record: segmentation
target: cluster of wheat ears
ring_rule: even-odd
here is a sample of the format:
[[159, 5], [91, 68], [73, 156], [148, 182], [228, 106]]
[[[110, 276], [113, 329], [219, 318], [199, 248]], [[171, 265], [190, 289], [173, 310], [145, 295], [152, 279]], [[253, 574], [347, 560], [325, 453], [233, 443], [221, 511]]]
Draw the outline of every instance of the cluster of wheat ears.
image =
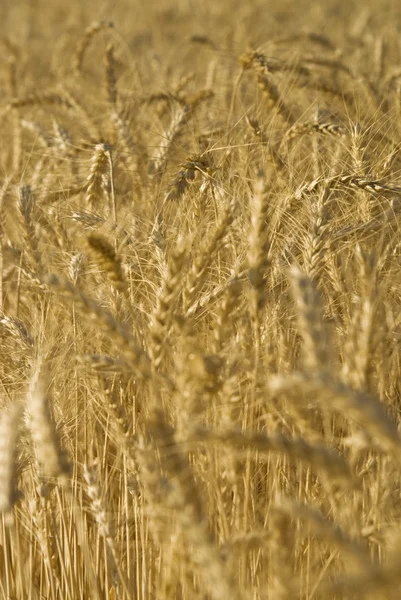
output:
[[259, 1], [243, 6], [241, 29], [229, 11], [220, 31], [217, 2], [215, 27], [184, 31], [194, 9], [193, 3], [161, 4], [151, 23], [125, 36], [111, 20], [50, 22], [60, 34], [40, 33], [46, 18], [33, 0], [16, 22], [27, 19], [22, 37], [2, 30], [0, 193], [0, 597], [8, 600], [149, 599], [273, 600], [351, 598], [398, 599], [401, 595], [401, 301], [401, 183], [401, 60], [398, 36], [389, 21], [380, 29], [366, 6], [333, 32], [301, 27], [248, 37], [247, 26], [256, 26]]

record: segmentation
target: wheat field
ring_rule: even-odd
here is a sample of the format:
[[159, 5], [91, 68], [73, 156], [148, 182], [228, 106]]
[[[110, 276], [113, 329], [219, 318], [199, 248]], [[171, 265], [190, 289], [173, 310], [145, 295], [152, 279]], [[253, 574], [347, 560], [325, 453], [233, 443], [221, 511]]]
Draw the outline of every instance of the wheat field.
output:
[[264, 600], [399, 599], [401, 595], [401, 49], [401, 10], [395, 2], [342, 0], [283, 2], [220, 0], [81, 2], [19, 0], [0, 4], [0, 139], [0, 599], [11, 600]]

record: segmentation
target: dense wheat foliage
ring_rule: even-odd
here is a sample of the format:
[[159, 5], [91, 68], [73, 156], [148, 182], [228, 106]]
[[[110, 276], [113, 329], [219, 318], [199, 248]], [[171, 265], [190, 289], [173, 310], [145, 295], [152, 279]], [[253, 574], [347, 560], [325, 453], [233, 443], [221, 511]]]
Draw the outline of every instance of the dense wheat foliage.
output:
[[71, 2], [33, 0], [0, 3], [0, 241], [0, 597], [9, 600], [254, 600], [399, 599], [401, 595], [401, 12], [392, 2], [253, 0]]

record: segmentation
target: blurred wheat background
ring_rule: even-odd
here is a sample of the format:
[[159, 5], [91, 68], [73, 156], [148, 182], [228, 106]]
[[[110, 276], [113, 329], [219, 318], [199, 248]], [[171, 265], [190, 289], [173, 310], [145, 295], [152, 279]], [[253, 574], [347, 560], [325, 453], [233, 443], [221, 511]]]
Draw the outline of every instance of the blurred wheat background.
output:
[[401, 437], [400, 432], [401, 308], [401, 10], [395, 2], [321, 1], [173, 1], [59, 2], [3, 0], [0, 6], [0, 251], [0, 597], [9, 600], [190, 600], [395, 599], [401, 598]]

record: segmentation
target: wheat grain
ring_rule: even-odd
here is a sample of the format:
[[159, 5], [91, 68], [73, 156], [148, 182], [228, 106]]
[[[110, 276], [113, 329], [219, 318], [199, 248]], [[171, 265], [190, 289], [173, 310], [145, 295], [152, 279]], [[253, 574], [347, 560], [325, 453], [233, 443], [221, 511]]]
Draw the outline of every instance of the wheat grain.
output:
[[41, 468], [41, 472], [47, 477], [57, 477], [62, 481], [68, 477], [70, 472], [70, 465], [66, 453], [62, 450], [57, 432], [51, 412], [50, 402], [52, 397], [43, 391], [44, 383], [37, 380], [38, 375], [35, 375], [31, 383], [31, 387], [28, 398], [29, 424], [35, 448], [36, 456]]

